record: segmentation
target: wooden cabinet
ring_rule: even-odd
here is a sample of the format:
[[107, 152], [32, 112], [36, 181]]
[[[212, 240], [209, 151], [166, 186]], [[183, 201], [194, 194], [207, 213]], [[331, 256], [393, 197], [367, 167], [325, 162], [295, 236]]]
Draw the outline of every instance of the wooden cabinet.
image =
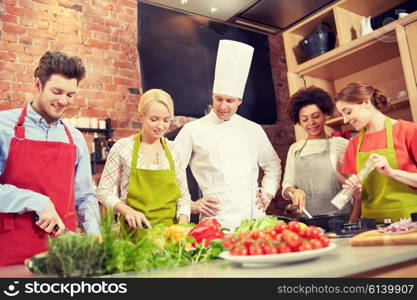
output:
[[405, 26], [406, 34], [407, 37], [409, 37], [407, 40], [409, 48], [409, 51], [411, 55], [411, 61], [413, 68], [414, 74], [414, 78], [417, 85], [417, 21], [413, 21], [415, 22], [410, 23]]
[[[394, 118], [417, 121], [417, 91], [416, 87], [417, 61], [417, 11], [411, 14], [388, 24], [361, 37], [360, 22], [362, 17], [375, 16], [405, 1], [403, 0], [341, 0], [317, 13], [304, 21], [294, 26], [283, 34], [288, 70], [288, 82], [291, 95], [300, 88], [314, 85], [322, 88], [330, 93], [334, 97], [336, 93], [348, 83], [354, 81], [364, 81], [378, 88], [389, 98], [390, 105], [384, 112]], [[314, 30], [320, 22], [327, 22], [332, 26], [336, 36], [336, 45], [334, 49], [314, 58], [308, 60], [299, 45], [300, 41]], [[350, 128], [343, 124], [343, 119], [335, 114], [332, 119], [327, 122], [328, 127], [326, 129], [329, 133], [335, 130], [345, 130]], [[297, 125], [295, 129], [296, 140], [306, 137], [304, 131]]]

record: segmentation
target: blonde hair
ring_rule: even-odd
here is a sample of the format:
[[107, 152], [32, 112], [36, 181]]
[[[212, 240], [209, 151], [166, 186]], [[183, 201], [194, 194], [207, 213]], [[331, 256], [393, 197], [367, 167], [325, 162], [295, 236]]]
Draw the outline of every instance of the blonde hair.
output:
[[168, 93], [161, 89], [151, 89], [147, 91], [141, 96], [140, 101], [138, 105], [138, 112], [142, 115], [146, 113], [147, 109], [152, 102], [157, 102], [163, 104], [168, 110], [172, 119], [174, 116], [174, 110], [173, 101], [171, 97]]

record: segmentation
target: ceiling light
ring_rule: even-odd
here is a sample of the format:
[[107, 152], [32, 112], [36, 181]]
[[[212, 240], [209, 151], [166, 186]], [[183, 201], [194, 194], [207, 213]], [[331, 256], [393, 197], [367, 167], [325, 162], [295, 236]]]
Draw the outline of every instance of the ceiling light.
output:
[[188, 0], [181, 0], [181, 4], [185, 4], [188, 3]]
[[218, 11], [219, 10], [215, 7], [211, 7], [211, 12], [213, 13]]

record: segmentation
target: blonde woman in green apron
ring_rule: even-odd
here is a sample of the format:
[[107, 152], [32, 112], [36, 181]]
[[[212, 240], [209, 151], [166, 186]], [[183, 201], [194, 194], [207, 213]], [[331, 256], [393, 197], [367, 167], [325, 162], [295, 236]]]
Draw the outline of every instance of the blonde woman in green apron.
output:
[[324, 129], [326, 120], [333, 113], [334, 105], [331, 97], [326, 91], [314, 86], [298, 90], [291, 98], [288, 107], [288, 114], [291, 120], [303, 128], [307, 137], [298, 141], [290, 146], [287, 157], [282, 189], [282, 194], [285, 199], [292, 201], [293, 205], [300, 210], [305, 207], [310, 214], [315, 215], [345, 213], [347, 218], [351, 208], [348, 204], [340, 213], [330, 201], [342, 188], [345, 177], [340, 173], [340, 168], [348, 141], [341, 137], [328, 137]]
[[356, 186], [356, 194], [361, 194], [360, 201], [355, 201], [354, 206], [356, 217], [372, 218], [381, 224], [387, 217], [394, 222], [402, 218], [410, 218], [410, 213], [417, 212], [417, 124], [401, 120], [393, 120], [378, 110], [387, 106], [387, 99], [379, 90], [367, 84], [359, 82], [353, 82], [344, 87], [336, 96], [336, 107], [342, 113], [345, 123], [349, 124], [360, 133], [351, 140], [346, 150], [342, 171], [347, 174], [357, 174], [368, 159], [372, 160], [376, 167], [361, 184], [354, 175], [345, 182], [345, 187]]
[[138, 115], [143, 127], [140, 132], [126, 138], [119, 139], [112, 147], [106, 162], [97, 191], [97, 197], [99, 201], [112, 209], [121, 216], [121, 224], [134, 228], [151, 227], [158, 224], [171, 225], [175, 223], [188, 223], [190, 214], [190, 195], [188, 189], [184, 165], [180, 153], [176, 148], [174, 143], [164, 138], [173, 117], [173, 103], [169, 94], [162, 90], [152, 89], [142, 95], [138, 108]]

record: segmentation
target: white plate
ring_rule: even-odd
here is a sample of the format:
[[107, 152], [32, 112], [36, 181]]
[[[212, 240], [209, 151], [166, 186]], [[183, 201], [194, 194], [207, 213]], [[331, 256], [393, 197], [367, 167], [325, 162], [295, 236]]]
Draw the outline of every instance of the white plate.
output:
[[219, 256], [224, 259], [231, 262], [238, 263], [242, 264], [246, 266], [257, 266], [255, 267], [263, 266], [266, 264], [270, 264], [287, 263], [307, 260], [319, 257], [320, 256], [335, 249], [336, 247], [335, 243], [330, 243], [328, 247], [312, 250], [298, 252], [277, 254], [262, 255], [242, 256], [237, 256], [231, 255], [228, 251], [222, 252]]

